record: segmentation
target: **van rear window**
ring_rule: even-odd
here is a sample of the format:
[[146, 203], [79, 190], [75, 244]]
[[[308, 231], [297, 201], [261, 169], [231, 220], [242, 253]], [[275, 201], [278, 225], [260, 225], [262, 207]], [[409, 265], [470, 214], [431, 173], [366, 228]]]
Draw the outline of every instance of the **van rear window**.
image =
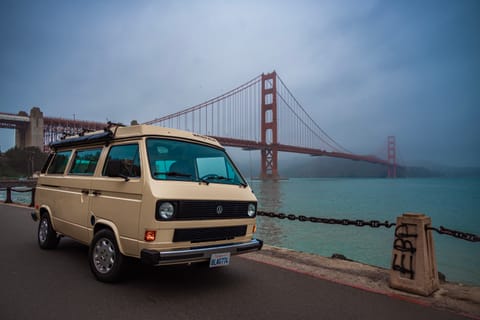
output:
[[54, 159], [53, 160], [47, 171], [48, 174], [63, 174], [67, 165], [69, 159], [72, 152], [71, 150], [67, 150], [69, 151], [64, 151], [58, 152], [54, 155]]
[[73, 164], [70, 170], [70, 174], [81, 175], [93, 175], [100, 155], [102, 148], [94, 148], [96, 149], [78, 150], [75, 154]]

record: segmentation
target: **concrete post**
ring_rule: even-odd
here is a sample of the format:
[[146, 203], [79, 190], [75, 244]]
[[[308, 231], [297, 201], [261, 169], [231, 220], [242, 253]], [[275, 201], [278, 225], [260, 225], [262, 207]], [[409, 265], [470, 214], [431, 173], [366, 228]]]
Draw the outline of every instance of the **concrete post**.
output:
[[393, 244], [392, 263], [390, 273], [390, 287], [404, 291], [421, 295], [426, 296], [430, 295], [439, 288], [439, 282], [435, 255], [433, 238], [431, 230], [426, 230], [431, 224], [431, 218], [422, 214], [410, 213], [406, 213], [397, 218], [397, 222], [395, 232], [395, 239]]
[[40, 148], [38, 149], [43, 150], [44, 144], [44, 123], [43, 114], [39, 107], [33, 107], [30, 112], [30, 123], [27, 129], [26, 138], [26, 146], [28, 147], [30, 146]]
[[11, 191], [11, 187], [7, 187], [6, 190], [6, 198], [5, 203], [12, 203]]
[[43, 114], [39, 107], [33, 107], [30, 112], [30, 115], [23, 111], [18, 113], [19, 116], [28, 116], [31, 120], [23, 125], [18, 125], [16, 129], [15, 140], [15, 146], [18, 148], [23, 149], [27, 147], [36, 147], [43, 151], [44, 147], [44, 121]]

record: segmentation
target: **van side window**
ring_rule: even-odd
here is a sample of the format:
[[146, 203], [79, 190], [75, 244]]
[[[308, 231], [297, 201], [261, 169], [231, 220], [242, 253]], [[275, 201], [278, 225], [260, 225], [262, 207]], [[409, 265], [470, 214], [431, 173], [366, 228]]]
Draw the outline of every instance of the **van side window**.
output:
[[118, 177], [141, 177], [141, 172], [139, 154], [139, 148], [138, 144], [130, 144], [128, 145], [119, 145], [111, 147], [106, 160], [102, 173], [103, 176]]
[[72, 152], [73, 151], [69, 150], [67, 151], [57, 152], [54, 156], [53, 160], [47, 171], [48, 174], [63, 174], [67, 165], [69, 159]]
[[41, 173], [44, 174], [47, 172], [48, 167], [50, 164], [55, 154], [56, 153], [49, 153], [48, 157], [43, 166], [41, 170]]
[[81, 175], [93, 175], [100, 155], [102, 148], [96, 148], [94, 149], [82, 150], [78, 150], [75, 154], [73, 164], [70, 170], [70, 174]]

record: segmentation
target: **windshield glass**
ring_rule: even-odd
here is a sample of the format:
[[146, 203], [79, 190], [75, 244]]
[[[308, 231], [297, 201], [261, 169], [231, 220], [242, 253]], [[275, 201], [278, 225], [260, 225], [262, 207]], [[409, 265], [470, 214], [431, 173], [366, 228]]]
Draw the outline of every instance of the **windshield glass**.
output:
[[246, 185], [244, 180], [239, 173], [227, 155], [223, 150], [199, 144], [191, 143], [183, 141], [153, 138], [149, 138], [146, 143], [151, 174], [154, 179], [161, 180], [194, 181], [203, 182], [207, 184], [214, 183]]

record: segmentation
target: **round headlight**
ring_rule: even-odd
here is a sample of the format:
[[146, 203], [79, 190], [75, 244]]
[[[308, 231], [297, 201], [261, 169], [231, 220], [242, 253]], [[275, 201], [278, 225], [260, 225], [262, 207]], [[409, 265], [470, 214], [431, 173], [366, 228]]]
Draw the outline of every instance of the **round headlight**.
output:
[[248, 205], [248, 209], [247, 213], [249, 217], [254, 217], [256, 213], [256, 208], [255, 204], [252, 204], [252, 203]]
[[169, 202], [164, 202], [162, 203], [161, 203], [158, 210], [159, 216], [163, 219], [171, 219], [174, 213], [174, 205]]

